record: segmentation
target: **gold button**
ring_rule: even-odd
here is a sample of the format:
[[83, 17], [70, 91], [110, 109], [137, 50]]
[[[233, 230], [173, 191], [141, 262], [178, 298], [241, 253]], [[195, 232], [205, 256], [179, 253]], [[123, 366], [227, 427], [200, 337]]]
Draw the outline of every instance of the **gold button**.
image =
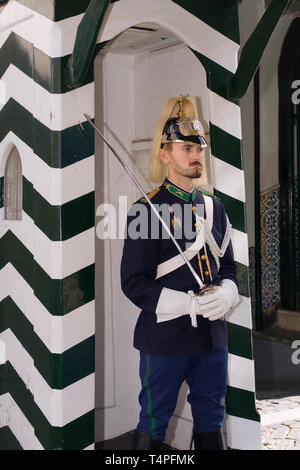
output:
[[207, 271], [205, 271], [205, 275], [208, 276], [209, 274], [209, 272]]
[[201, 260], [206, 260], [206, 256], [204, 254], [202, 255], [201, 256]]
[[194, 223], [194, 227], [198, 227], [198, 224], [196, 223]]

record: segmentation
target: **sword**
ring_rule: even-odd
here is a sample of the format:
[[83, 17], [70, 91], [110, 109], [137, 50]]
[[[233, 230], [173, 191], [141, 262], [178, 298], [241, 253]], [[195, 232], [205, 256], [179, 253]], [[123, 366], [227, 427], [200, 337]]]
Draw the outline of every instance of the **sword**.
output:
[[211, 293], [214, 286], [206, 285], [203, 283], [188, 259], [184, 253], [165, 222], [135, 177], [131, 171], [115, 150], [98, 128], [94, 124], [91, 117], [87, 114], [83, 113], [89, 124], [93, 127], [96, 132], [106, 144], [124, 168], [132, 180], [138, 188], [149, 204], [156, 216], [158, 218], [168, 234], [191, 272], [199, 287], [199, 291], [196, 295], [203, 295], [209, 292]]

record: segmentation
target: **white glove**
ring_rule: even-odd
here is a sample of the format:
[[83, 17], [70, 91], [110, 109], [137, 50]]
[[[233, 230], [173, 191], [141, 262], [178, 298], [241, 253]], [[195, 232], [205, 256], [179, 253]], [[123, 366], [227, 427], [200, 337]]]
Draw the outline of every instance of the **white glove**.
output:
[[183, 315], [190, 315], [191, 300], [191, 296], [186, 293], [164, 287], [159, 298], [158, 303], [156, 309], [157, 321], [158, 323], [166, 321], [175, 319]]
[[239, 296], [238, 291], [236, 284], [232, 281], [228, 279], [224, 279], [217, 288], [215, 292], [210, 294], [209, 293], [202, 296], [197, 297], [197, 306], [196, 313], [201, 315], [205, 318], [207, 318], [211, 321], [222, 319], [232, 308], [236, 306], [239, 300]]

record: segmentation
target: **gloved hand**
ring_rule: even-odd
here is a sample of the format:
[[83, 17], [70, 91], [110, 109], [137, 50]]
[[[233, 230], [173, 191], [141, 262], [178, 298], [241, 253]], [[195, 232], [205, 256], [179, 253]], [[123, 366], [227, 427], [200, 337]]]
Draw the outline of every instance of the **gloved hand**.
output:
[[228, 314], [231, 309], [236, 306], [239, 300], [239, 296], [238, 291], [236, 284], [232, 281], [228, 279], [224, 279], [217, 288], [215, 292], [210, 294], [209, 293], [202, 296], [197, 297], [197, 304], [196, 313], [212, 321], [224, 318], [226, 314]]
[[183, 315], [189, 315], [191, 308], [191, 297], [187, 293], [163, 287], [156, 309], [157, 323], [172, 320], [178, 318]]

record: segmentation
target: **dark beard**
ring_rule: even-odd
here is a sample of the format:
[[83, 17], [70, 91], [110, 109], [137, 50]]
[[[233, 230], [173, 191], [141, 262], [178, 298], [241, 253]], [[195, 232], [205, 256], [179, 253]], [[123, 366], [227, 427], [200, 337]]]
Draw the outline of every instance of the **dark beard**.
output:
[[198, 167], [199, 168], [195, 168], [193, 174], [190, 174], [184, 175], [192, 179], [200, 178], [202, 174], [202, 168]]

